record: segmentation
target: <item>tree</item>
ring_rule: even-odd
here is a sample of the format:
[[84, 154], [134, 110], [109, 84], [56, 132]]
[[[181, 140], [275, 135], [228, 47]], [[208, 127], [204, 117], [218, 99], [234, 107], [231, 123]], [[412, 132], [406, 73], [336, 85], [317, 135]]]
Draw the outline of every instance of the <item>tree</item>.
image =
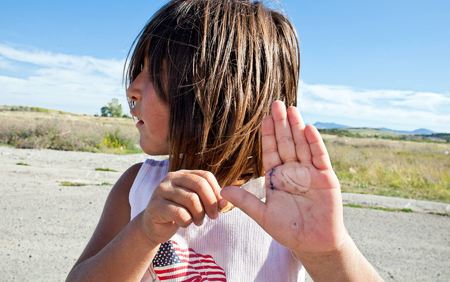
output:
[[122, 106], [119, 102], [117, 98], [113, 98], [107, 105], [102, 107], [100, 111], [101, 111], [101, 116], [104, 117], [122, 117]]

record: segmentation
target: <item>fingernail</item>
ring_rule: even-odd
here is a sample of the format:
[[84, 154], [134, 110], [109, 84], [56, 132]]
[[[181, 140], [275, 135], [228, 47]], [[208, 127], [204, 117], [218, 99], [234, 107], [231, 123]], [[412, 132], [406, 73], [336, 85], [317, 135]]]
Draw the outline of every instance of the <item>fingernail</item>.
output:
[[205, 219], [201, 219], [201, 220], [195, 223], [195, 225], [200, 226], [203, 224], [204, 220]]
[[219, 210], [222, 210], [228, 203], [228, 201], [223, 198], [219, 201]]
[[208, 214], [208, 217], [211, 219], [216, 219], [219, 215], [219, 209], [214, 210], [211, 214]]

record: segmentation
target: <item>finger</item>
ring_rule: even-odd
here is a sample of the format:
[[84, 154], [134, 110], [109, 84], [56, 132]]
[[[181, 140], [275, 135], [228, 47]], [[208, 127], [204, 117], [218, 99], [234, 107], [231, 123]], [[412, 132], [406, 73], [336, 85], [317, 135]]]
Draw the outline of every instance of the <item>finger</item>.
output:
[[[216, 194], [213, 190], [218, 188], [213, 188], [208, 181], [203, 177], [189, 171], [179, 171], [172, 174], [171, 177], [171, 182], [176, 186], [182, 187], [196, 193], [198, 195], [201, 202], [208, 216], [213, 219], [217, 218], [219, 212], [218, 201]], [[221, 193], [217, 192], [219, 194]]]
[[181, 207], [188, 211], [193, 222], [198, 226], [202, 224], [204, 219], [205, 213], [203, 206], [200, 200], [199, 195], [189, 190], [185, 189], [181, 187], [171, 187], [171, 189], [167, 189], [162, 196], [164, 199]]
[[263, 163], [264, 169], [266, 172], [275, 167], [282, 164], [280, 157], [278, 153], [277, 144], [275, 136], [275, 132], [273, 120], [271, 116], [266, 116], [262, 122], [262, 141]]
[[305, 135], [310, 147], [312, 158], [312, 163], [317, 169], [322, 170], [331, 169], [331, 162], [325, 145], [319, 132], [315, 127], [311, 125], [307, 125], [305, 129]]
[[311, 163], [311, 153], [308, 142], [307, 142], [304, 130], [305, 130], [305, 125], [300, 113], [296, 107], [292, 106], [288, 108], [287, 112], [289, 124], [290, 124], [293, 137], [295, 144], [295, 149], [298, 160], [302, 163], [307, 164]]
[[287, 118], [287, 114], [286, 107], [284, 103], [280, 101], [274, 101], [272, 105], [272, 115], [274, 123], [275, 129], [275, 133], [277, 144], [278, 151], [281, 159], [284, 163], [288, 162], [297, 161], [297, 156], [296, 156], [294, 139], [293, 139], [290, 126]]
[[221, 197], [220, 193], [221, 188], [214, 174], [209, 171], [201, 170], [192, 170], [188, 172], [190, 172], [197, 175], [202, 177], [207, 180], [212, 189], [217, 199], [217, 201], [220, 201], [222, 199], [222, 195]]
[[265, 207], [265, 204], [252, 194], [238, 187], [234, 186], [227, 186], [222, 189], [221, 194], [226, 200], [230, 202], [236, 207], [240, 209], [258, 223], [262, 226]]
[[192, 170], [190, 172], [200, 176], [206, 179], [213, 189], [213, 191], [216, 197], [217, 201], [218, 209], [219, 211], [227, 205], [227, 203], [220, 194], [221, 187], [220, 186], [214, 174], [208, 171], [200, 170]]
[[165, 212], [163, 214], [163, 219], [167, 222], [174, 222], [177, 226], [186, 228], [187, 227], [193, 222], [193, 219], [191, 215], [187, 210], [187, 209], [183, 207], [172, 202], [168, 201]]

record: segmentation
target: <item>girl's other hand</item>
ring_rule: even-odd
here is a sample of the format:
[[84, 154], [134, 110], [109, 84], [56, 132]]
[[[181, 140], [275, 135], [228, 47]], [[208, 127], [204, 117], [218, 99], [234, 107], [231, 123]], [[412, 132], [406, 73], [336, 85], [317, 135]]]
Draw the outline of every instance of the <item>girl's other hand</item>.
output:
[[226, 199], [249, 215], [267, 232], [276, 240], [293, 251], [298, 256], [325, 253], [338, 249], [349, 237], [344, 226], [342, 202], [339, 182], [332, 168], [328, 154], [322, 139], [316, 128], [310, 125], [305, 126], [300, 114], [294, 106], [288, 108], [280, 101], [275, 101], [272, 105], [272, 114], [263, 120], [262, 131], [263, 162], [266, 175], [266, 203], [262, 202], [254, 196], [243, 189], [232, 187], [223, 188], [222, 195]]
[[201, 225], [206, 214], [211, 219], [217, 218], [219, 209], [219, 202], [222, 198], [220, 194], [220, 187], [216, 179], [213, 174], [207, 171], [195, 170], [191, 171], [187, 170], [182, 170], [174, 172], [169, 172], [166, 177], [155, 190], [146, 208], [143, 212], [142, 221], [143, 229], [151, 241], [157, 244], [163, 243], [170, 239], [176, 232], [179, 227], [186, 227], [193, 223], [197, 225]]

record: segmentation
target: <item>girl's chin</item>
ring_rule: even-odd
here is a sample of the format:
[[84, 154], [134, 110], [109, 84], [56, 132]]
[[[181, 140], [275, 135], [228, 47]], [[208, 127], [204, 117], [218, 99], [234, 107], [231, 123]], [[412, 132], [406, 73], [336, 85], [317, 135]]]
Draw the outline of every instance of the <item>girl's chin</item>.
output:
[[154, 156], [164, 155], [168, 155], [168, 149], [166, 148], [158, 148], [158, 146], [153, 146], [155, 145], [148, 144], [148, 142], [142, 142], [142, 139], [140, 142], [140, 146], [141, 148], [146, 154]]

